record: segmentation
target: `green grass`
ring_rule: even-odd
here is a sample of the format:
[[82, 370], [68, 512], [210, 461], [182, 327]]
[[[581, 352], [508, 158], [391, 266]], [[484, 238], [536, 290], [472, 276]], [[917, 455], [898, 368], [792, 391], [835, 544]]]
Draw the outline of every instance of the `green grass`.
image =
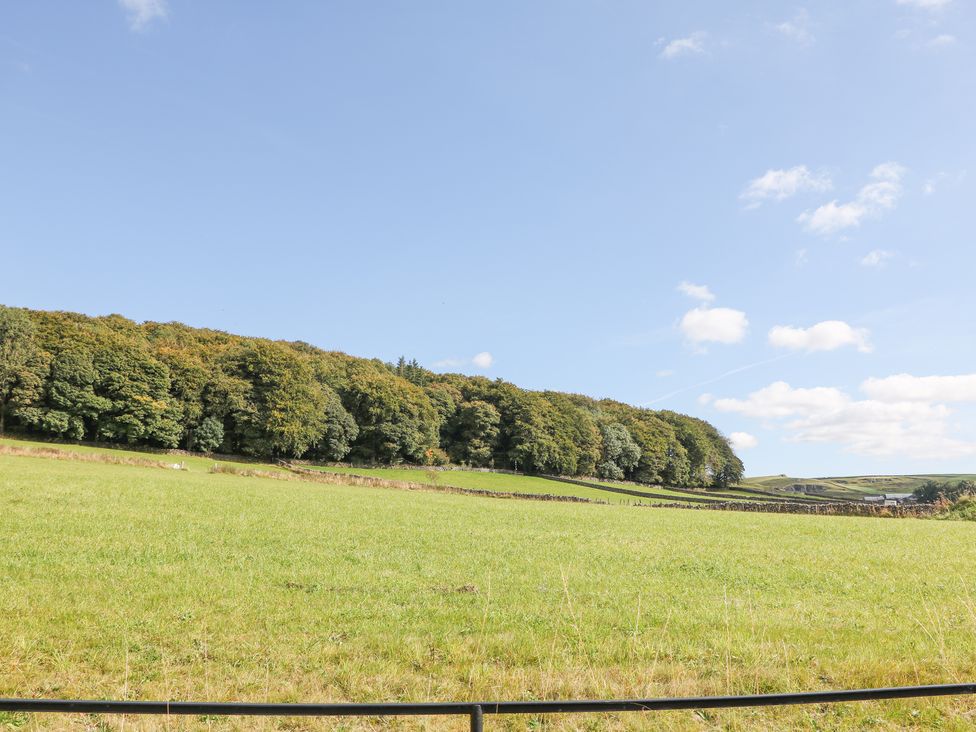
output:
[[213, 465], [232, 465], [279, 472], [288, 472], [277, 465], [255, 462], [249, 462], [221, 460], [197, 454], [170, 454], [145, 451], [98, 447], [68, 443], [42, 442], [8, 437], [0, 437], [0, 445], [29, 450], [46, 449], [83, 455], [105, 456], [109, 458], [131, 458], [155, 461], [176, 465], [181, 463], [185, 470], [193, 472], [208, 472]]
[[637, 502], [651, 503], [650, 501], [534, 476], [459, 470], [432, 470], [404, 468], [358, 468], [314, 466], [306, 466], [326, 472], [357, 475], [426, 484], [496, 492], [506, 492], [543, 495], [573, 496], [618, 504], [631, 504]]
[[851, 500], [858, 500], [867, 495], [875, 495], [881, 493], [910, 493], [928, 480], [943, 481], [976, 480], [976, 474], [920, 474], [918, 475], [889, 475], [841, 476], [818, 478], [799, 478], [784, 476], [765, 476], [751, 477], [742, 481], [740, 486], [790, 495], [781, 489], [786, 486], [796, 483], [823, 485], [825, 494], [806, 494], [810, 498], [818, 498], [822, 495]]
[[593, 483], [614, 488], [621, 488], [646, 492], [669, 497], [678, 502], [682, 501], [686, 501], [690, 498], [698, 498], [720, 502], [725, 501], [730, 499], [716, 496], [710, 496], [704, 490], [699, 494], [691, 495], [685, 492], [673, 490], [658, 486], [646, 485], [638, 485], [619, 483], [611, 481], [596, 480], [592, 480]]
[[[502, 500], [448, 494], [351, 487], [29, 457], [0, 456], [0, 696], [318, 701], [529, 699], [746, 693], [965, 681], [976, 677], [975, 525], [965, 522], [823, 517]], [[972, 729], [972, 700], [945, 699], [724, 712], [639, 715], [552, 716], [546, 729], [778, 730], [787, 729]], [[462, 729], [463, 720], [409, 719], [385, 725], [375, 721], [130, 719], [124, 730]], [[121, 718], [40, 716], [0, 718], [0, 723], [27, 729], [122, 729]], [[535, 720], [491, 718], [490, 729], [524, 729]]]
[[635, 504], [656, 505], [672, 502], [688, 502], [689, 498], [701, 497], [708, 500], [721, 501], [730, 499], [709, 495], [703, 492], [701, 496], [691, 496], [687, 493], [659, 487], [618, 483], [593, 479], [582, 479], [593, 484], [646, 492], [665, 497], [660, 500], [616, 493], [535, 476], [515, 475], [500, 473], [454, 470], [444, 470], [440, 471], [404, 468], [367, 468], [320, 466], [307, 466], [320, 471], [366, 476], [428, 484], [500, 492], [512, 492], [530, 494], [543, 494], [580, 497], [617, 504], [631, 505]]

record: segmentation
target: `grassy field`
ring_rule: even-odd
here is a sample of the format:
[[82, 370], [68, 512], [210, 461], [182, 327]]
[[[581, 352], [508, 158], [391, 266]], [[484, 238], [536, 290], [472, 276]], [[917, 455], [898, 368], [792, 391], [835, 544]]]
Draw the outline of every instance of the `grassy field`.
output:
[[672, 498], [676, 501], [682, 501], [691, 498], [699, 498], [718, 502], [730, 500], [727, 498], [712, 496], [702, 491], [700, 495], [692, 495], [686, 492], [678, 491], [658, 486], [625, 484], [611, 481], [594, 480], [592, 482], [598, 485], [602, 485], [613, 488], [622, 488], [647, 492]]
[[0, 441], [0, 448], [7, 447], [29, 451], [48, 450], [77, 454], [84, 456], [103, 456], [109, 459], [126, 459], [155, 461], [171, 465], [181, 465], [184, 471], [207, 473], [213, 465], [245, 467], [284, 473], [288, 471], [276, 465], [263, 463], [220, 460], [198, 454], [182, 455], [98, 447], [66, 443], [57, 443], [41, 442], [3, 437]]
[[357, 468], [314, 466], [307, 467], [325, 472], [357, 475], [420, 483], [429, 485], [450, 486], [469, 489], [542, 495], [574, 496], [616, 504], [657, 503], [662, 502], [622, 495], [533, 476], [473, 471], [451, 470], [437, 471], [433, 470], [402, 468]]
[[[703, 491], [699, 496], [658, 486], [629, 484], [585, 478], [593, 487], [572, 484], [540, 477], [486, 472], [454, 470], [437, 471], [433, 470], [402, 468], [372, 468], [317, 466], [309, 465], [313, 469], [327, 472], [374, 477], [443, 486], [452, 486], [469, 489], [542, 495], [576, 496], [620, 505], [658, 505], [673, 502], [689, 502], [690, 497], [718, 501], [735, 500], [735, 497], [712, 496]], [[602, 490], [597, 486], [603, 486], [648, 492], [662, 497], [659, 499], [631, 496]], [[748, 498], [749, 494], [742, 492], [739, 497]]]
[[[921, 474], [913, 475], [842, 476], [817, 478], [798, 478], [780, 475], [752, 477], [743, 480], [741, 486], [771, 492], [782, 492], [784, 487], [797, 483], [824, 486], [824, 495], [852, 500], [859, 500], [866, 495], [875, 495], [881, 493], [910, 493], [928, 480], [943, 481], [976, 480], [976, 474]], [[806, 497], [816, 498], [818, 494], [811, 494]]]
[[[616, 697], [760, 692], [963, 681], [976, 677], [976, 525], [962, 522], [818, 517], [502, 500], [448, 494], [334, 486], [207, 473], [202, 463], [186, 471], [0, 455], [0, 696], [306, 701], [457, 700]], [[491, 718], [489, 729], [867, 729], [973, 729], [973, 700], [945, 699], [704, 713]], [[102, 730], [463, 729], [464, 720], [438, 719], [314, 721], [289, 719], [225, 720], [3, 715], [0, 728]]]

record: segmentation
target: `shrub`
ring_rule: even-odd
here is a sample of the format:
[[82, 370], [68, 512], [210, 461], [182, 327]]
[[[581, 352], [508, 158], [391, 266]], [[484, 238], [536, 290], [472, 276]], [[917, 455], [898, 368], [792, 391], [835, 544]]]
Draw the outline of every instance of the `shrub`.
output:
[[195, 445], [198, 450], [206, 453], [210, 453], [216, 450], [224, 441], [224, 430], [222, 422], [216, 418], [211, 416], [204, 419], [201, 423], [195, 434]]
[[949, 520], [976, 521], [976, 496], [968, 495], [960, 497], [950, 504], [945, 511], [939, 514], [937, 518]]

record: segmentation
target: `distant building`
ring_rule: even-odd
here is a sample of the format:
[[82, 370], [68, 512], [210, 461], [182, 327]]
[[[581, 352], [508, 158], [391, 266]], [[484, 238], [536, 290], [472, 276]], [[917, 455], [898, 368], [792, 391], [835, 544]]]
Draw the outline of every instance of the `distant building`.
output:
[[907, 503], [911, 503], [915, 502], [914, 494], [910, 493], [886, 493], [877, 495], [866, 496], [862, 499], [866, 502], [886, 506], [895, 506]]

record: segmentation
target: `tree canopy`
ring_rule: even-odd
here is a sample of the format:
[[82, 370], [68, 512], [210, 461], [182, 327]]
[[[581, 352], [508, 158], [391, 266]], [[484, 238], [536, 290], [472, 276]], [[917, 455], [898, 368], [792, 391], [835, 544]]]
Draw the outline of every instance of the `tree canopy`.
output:
[[250, 455], [388, 464], [445, 462], [549, 474], [598, 476], [609, 479], [700, 487], [725, 487], [741, 480], [743, 466], [725, 438], [709, 422], [669, 411], [656, 411], [576, 394], [524, 390], [504, 380], [435, 373], [402, 356], [396, 363], [359, 358], [305, 344], [244, 337], [172, 323], [136, 323], [120, 316], [90, 317], [72, 313], [35, 311], [0, 306], [0, 427], [66, 439], [190, 449]]
[[964, 496], [976, 496], [976, 481], [969, 480], [943, 481], [930, 480], [926, 481], [913, 492], [915, 499], [921, 503], [934, 503], [940, 500], [954, 501]]

